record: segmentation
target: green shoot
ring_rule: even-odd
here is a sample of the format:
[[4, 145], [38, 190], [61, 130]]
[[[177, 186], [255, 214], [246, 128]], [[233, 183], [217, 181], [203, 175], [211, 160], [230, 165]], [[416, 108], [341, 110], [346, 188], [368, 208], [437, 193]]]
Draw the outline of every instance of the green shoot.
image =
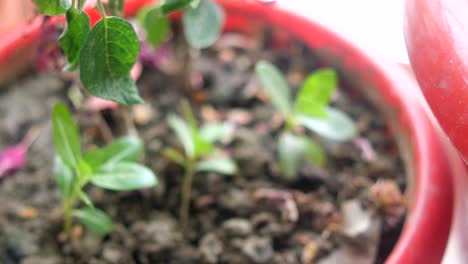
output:
[[[68, 235], [71, 230], [73, 216], [79, 219], [83, 224], [96, 233], [102, 235], [109, 233], [112, 229], [112, 221], [104, 212], [94, 207], [92, 200], [84, 191], [84, 187], [89, 183], [102, 188], [115, 191], [127, 191], [153, 187], [157, 184], [157, 178], [150, 169], [136, 162], [143, 152], [143, 145], [140, 139], [132, 137], [122, 138], [105, 147], [92, 150], [84, 154], [81, 152], [79, 132], [68, 109], [63, 104], [55, 104], [53, 111], [53, 134], [55, 146], [57, 153], [55, 168], [57, 183], [62, 196], [64, 217], [64, 230]], [[76, 209], [78, 200], [82, 201], [85, 206], [84, 208]]]
[[274, 107], [283, 115], [285, 122], [285, 127], [279, 139], [278, 148], [279, 159], [280, 165], [284, 174], [289, 177], [296, 175], [302, 161], [307, 161], [312, 163], [321, 165], [325, 163], [325, 155], [321, 147], [313, 140], [303, 135], [298, 135], [294, 133], [294, 127], [298, 126], [302, 126], [322, 137], [335, 141], [345, 141], [355, 136], [356, 130], [354, 123], [345, 113], [329, 105], [331, 97], [337, 86], [337, 78], [336, 74], [333, 70], [328, 68], [318, 70], [307, 77], [294, 100], [292, 98], [287, 82], [279, 70], [271, 63], [265, 61], [261, 61], [256, 64], [256, 74], [262, 88], [269, 98]]
[[233, 160], [227, 157], [219, 156], [219, 152], [215, 146], [214, 143], [229, 133], [229, 128], [223, 124], [210, 124], [199, 128], [196, 120], [188, 103], [184, 101], [183, 106], [185, 114], [185, 120], [174, 114], [170, 115], [168, 119], [169, 125], [182, 145], [183, 149], [182, 153], [175, 148], [167, 148], [164, 152], [165, 156], [186, 169], [181, 190], [182, 197], [179, 215], [181, 225], [184, 231], [187, 227], [189, 216], [189, 208], [192, 184], [194, 174], [201, 172], [213, 172], [226, 175], [236, 174], [237, 167]]

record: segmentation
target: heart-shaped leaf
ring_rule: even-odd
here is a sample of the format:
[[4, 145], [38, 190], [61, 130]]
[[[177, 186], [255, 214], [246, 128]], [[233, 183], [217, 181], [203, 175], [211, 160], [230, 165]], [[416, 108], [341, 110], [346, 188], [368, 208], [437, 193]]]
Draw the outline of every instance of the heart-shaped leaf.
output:
[[235, 163], [232, 159], [226, 158], [221, 158], [208, 158], [201, 161], [197, 163], [196, 170], [199, 172], [213, 172], [221, 174], [230, 175], [235, 174], [237, 170], [237, 167]]
[[158, 183], [155, 174], [148, 168], [140, 164], [128, 162], [122, 162], [104, 167], [95, 173], [91, 179], [91, 183], [102, 188], [117, 191], [126, 191], [153, 187]]
[[91, 230], [99, 235], [104, 235], [112, 231], [113, 227], [112, 221], [103, 211], [93, 208], [87, 207], [89, 208], [77, 209], [73, 211], [73, 216], [77, 217], [85, 226]]
[[266, 61], [260, 61], [255, 65], [256, 76], [258, 79], [262, 88], [268, 96], [274, 106], [285, 116], [289, 116], [292, 110], [291, 103], [291, 97], [289, 87], [287, 83], [282, 74], [278, 68], [272, 64]]
[[80, 156], [81, 156], [81, 151], [79, 133], [77, 128], [69, 111], [63, 104], [58, 103], [54, 106], [52, 115], [53, 131], [53, 136], [56, 150], [65, 164], [71, 168], [78, 169]]
[[331, 69], [320, 69], [311, 74], [307, 77], [298, 93], [296, 98], [295, 109], [297, 112], [312, 116], [313, 117], [326, 117], [325, 109], [329, 102], [331, 97], [337, 86], [337, 77], [335, 71]]
[[135, 85], [130, 76], [130, 71], [136, 60], [140, 49], [140, 44], [137, 36], [131, 24], [123, 19], [115, 17], [102, 18], [91, 30], [85, 43], [80, 52], [80, 79], [87, 90], [93, 95], [101, 98], [115, 101], [124, 104], [136, 104], [142, 102]]
[[315, 118], [305, 115], [299, 115], [297, 118], [297, 122], [312, 131], [325, 138], [337, 141], [345, 141], [350, 139], [356, 135], [356, 129], [354, 123], [350, 117], [343, 112], [339, 110], [334, 108], [329, 107], [325, 110], [327, 118]]
[[191, 47], [201, 49], [212, 45], [218, 38], [221, 32], [224, 21], [224, 13], [220, 6], [211, 0], [201, 0], [197, 7], [186, 10], [183, 14], [183, 18], [184, 30], [186, 38]]
[[49, 15], [51, 16], [63, 14], [70, 8], [71, 4], [70, 0], [34, 0], [34, 2], [40, 14]]
[[140, 138], [130, 136], [115, 140], [114, 142], [102, 148], [95, 149], [88, 152], [83, 157], [86, 162], [90, 165], [93, 170], [96, 170], [100, 167], [121, 162], [122, 161], [136, 161], [143, 153], [143, 143]]
[[169, 32], [170, 26], [169, 20], [164, 15], [159, 7], [149, 9], [146, 14], [143, 22], [143, 26], [146, 32], [147, 36], [147, 40], [153, 47], [157, 47], [166, 40]]
[[73, 65], [77, 63], [79, 57], [80, 51], [85, 42], [87, 36], [90, 30], [90, 21], [88, 15], [84, 12], [79, 13], [75, 8], [71, 8], [66, 12], [67, 26], [62, 34], [59, 39], [59, 43], [61, 47], [64, 51], [67, 56], [68, 62]]
[[288, 132], [281, 134], [279, 139], [278, 146], [278, 150], [280, 165], [283, 172], [285, 176], [292, 177], [296, 175], [299, 168], [302, 162], [305, 161], [320, 165], [322, 165], [325, 161], [325, 155], [322, 149], [316, 142], [305, 136], [298, 136]]

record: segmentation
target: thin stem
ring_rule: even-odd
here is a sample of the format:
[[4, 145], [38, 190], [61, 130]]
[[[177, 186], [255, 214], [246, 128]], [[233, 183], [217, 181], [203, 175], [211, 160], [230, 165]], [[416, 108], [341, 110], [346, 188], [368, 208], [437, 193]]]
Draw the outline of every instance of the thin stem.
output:
[[72, 0], [71, 6], [74, 8], [76, 8], [76, 0]]
[[98, 0], [97, 3], [98, 10], [102, 18], [102, 19], [106, 19], [107, 17], [107, 16], [104, 6], [102, 2], [102, 0]]
[[68, 237], [70, 238], [71, 233], [72, 221], [72, 204], [74, 204], [70, 201], [66, 201], [64, 205], [64, 230]]
[[183, 181], [182, 188], [181, 187], [182, 196], [181, 205], [179, 214], [182, 230], [186, 231], [188, 226], [189, 215], [190, 203], [191, 191], [193, 178], [193, 174], [194, 160], [190, 158], [187, 161], [185, 170], [186, 170]]

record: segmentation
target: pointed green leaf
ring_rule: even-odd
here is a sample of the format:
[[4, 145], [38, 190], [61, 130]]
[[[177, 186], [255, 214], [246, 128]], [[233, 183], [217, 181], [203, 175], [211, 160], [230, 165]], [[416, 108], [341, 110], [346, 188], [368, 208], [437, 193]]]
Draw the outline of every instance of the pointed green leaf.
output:
[[143, 26], [146, 32], [147, 36], [147, 40], [153, 47], [157, 47], [166, 40], [169, 32], [170, 26], [169, 20], [164, 15], [159, 7], [155, 7], [157, 8], [150, 9], [146, 14], [143, 22]]
[[201, 172], [213, 172], [221, 174], [230, 175], [235, 174], [237, 171], [237, 167], [235, 163], [232, 159], [226, 158], [209, 158], [201, 161], [197, 163], [196, 170], [196, 171]]
[[129, 74], [131, 69], [135, 62], [140, 49], [140, 44], [137, 36], [131, 24], [123, 19], [115, 17], [101, 19], [91, 30], [85, 43], [81, 50], [79, 59], [80, 63], [80, 77], [82, 82], [85, 87], [91, 94], [101, 98], [115, 101], [124, 104], [134, 104], [142, 102], [135, 85]]
[[350, 139], [356, 135], [356, 130], [355, 125], [352, 119], [343, 112], [339, 110], [334, 108], [329, 107], [325, 109], [327, 117], [325, 118], [314, 118], [307, 115], [299, 115], [297, 118], [298, 123], [302, 125], [306, 128], [316, 133], [321, 136], [332, 140], [339, 141], [345, 141]]
[[99, 235], [104, 235], [112, 231], [113, 227], [112, 221], [103, 211], [93, 208], [89, 208], [77, 209], [73, 211], [73, 216], [77, 217], [85, 226], [91, 230]]
[[285, 176], [292, 177], [296, 175], [301, 164], [304, 160], [315, 164], [322, 165], [325, 161], [325, 155], [321, 147], [314, 141], [305, 136], [298, 136], [288, 132], [281, 134], [278, 144], [278, 150], [280, 165], [283, 172]]
[[49, 15], [51, 16], [63, 14], [69, 9], [71, 5], [71, 1], [69, 0], [34, 0], [34, 2], [39, 12], [40, 13], [44, 15]]
[[185, 162], [185, 160], [184, 156], [175, 149], [173, 148], [165, 148], [163, 152], [163, 156], [182, 166], [184, 166]]
[[185, 35], [187, 40], [191, 47], [201, 49], [212, 45], [218, 38], [221, 32], [224, 21], [224, 13], [220, 6], [211, 0], [201, 0], [197, 7], [186, 10], [183, 14], [183, 22]]
[[54, 165], [54, 170], [58, 187], [60, 191], [63, 198], [66, 199], [70, 197], [73, 189], [74, 177], [73, 171], [67, 166], [64, 163], [60, 156], [56, 156], [55, 158]]
[[232, 129], [228, 124], [224, 123], [216, 123], [212, 124], [209, 124], [204, 126], [200, 128], [199, 133], [200, 138], [207, 142], [213, 143], [219, 140], [228, 135], [232, 132]]
[[291, 104], [291, 97], [289, 87], [287, 83], [282, 74], [278, 68], [272, 64], [266, 61], [260, 61], [255, 65], [256, 75], [262, 88], [268, 96], [272, 103], [279, 111], [287, 117], [291, 113], [292, 109]]
[[193, 138], [191, 129], [187, 123], [182, 119], [176, 115], [172, 114], [168, 116], [168, 123], [171, 128], [175, 133], [178, 139], [181, 143], [184, 149], [187, 156], [190, 157], [194, 157], [195, 153], [195, 143], [193, 142]]
[[67, 26], [61, 36], [60, 35], [59, 42], [60, 46], [64, 51], [67, 56], [68, 61], [71, 65], [78, 63], [79, 54], [82, 47], [90, 30], [90, 21], [88, 15], [84, 12], [79, 13], [75, 8], [71, 8], [66, 12]]
[[122, 162], [104, 167], [95, 173], [91, 179], [91, 183], [102, 188], [117, 191], [126, 191], [153, 187], [158, 183], [155, 174], [148, 168], [140, 164], [128, 162]]
[[81, 159], [80, 158], [78, 165], [78, 175], [79, 177], [77, 179], [79, 185], [80, 183], [80, 187], [84, 186], [86, 184], [93, 172], [92, 168], [90, 166], [85, 160]]
[[95, 149], [88, 152], [84, 155], [84, 160], [90, 165], [93, 170], [97, 170], [99, 167], [117, 163], [123, 161], [136, 161], [143, 153], [143, 143], [140, 138], [134, 137], [129, 136], [122, 138], [116, 140], [112, 143], [102, 148]]
[[91, 199], [85, 192], [81, 191], [78, 194], [79, 197], [82, 202], [87, 206], [91, 208], [94, 208], [94, 205]]
[[337, 86], [337, 75], [333, 69], [322, 69], [314, 72], [307, 77], [297, 95], [295, 107], [296, 111], [314, 117], [326, 117], [325, 109], [329, 102], [331, 97]]
[[80, 140], [78, 130], [69, 111], [63, 104], [58, 103], [54, 106], [52, 115], [53, 131], [53, 136], [56, 150], [65, 164], [71, 168], [78, 169], [78, 165], [81, 154]]

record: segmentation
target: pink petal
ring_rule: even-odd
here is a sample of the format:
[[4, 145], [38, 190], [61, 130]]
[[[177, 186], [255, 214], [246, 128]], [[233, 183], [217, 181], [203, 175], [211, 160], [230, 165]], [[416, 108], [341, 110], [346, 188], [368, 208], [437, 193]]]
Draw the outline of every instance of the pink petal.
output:
[[21, 168], [25, 165], [26, 161], [26, 157], [27, 147], [22, 143], [9, 147], [3, 150], [0, 154], [0, 178], [16, 170]]

